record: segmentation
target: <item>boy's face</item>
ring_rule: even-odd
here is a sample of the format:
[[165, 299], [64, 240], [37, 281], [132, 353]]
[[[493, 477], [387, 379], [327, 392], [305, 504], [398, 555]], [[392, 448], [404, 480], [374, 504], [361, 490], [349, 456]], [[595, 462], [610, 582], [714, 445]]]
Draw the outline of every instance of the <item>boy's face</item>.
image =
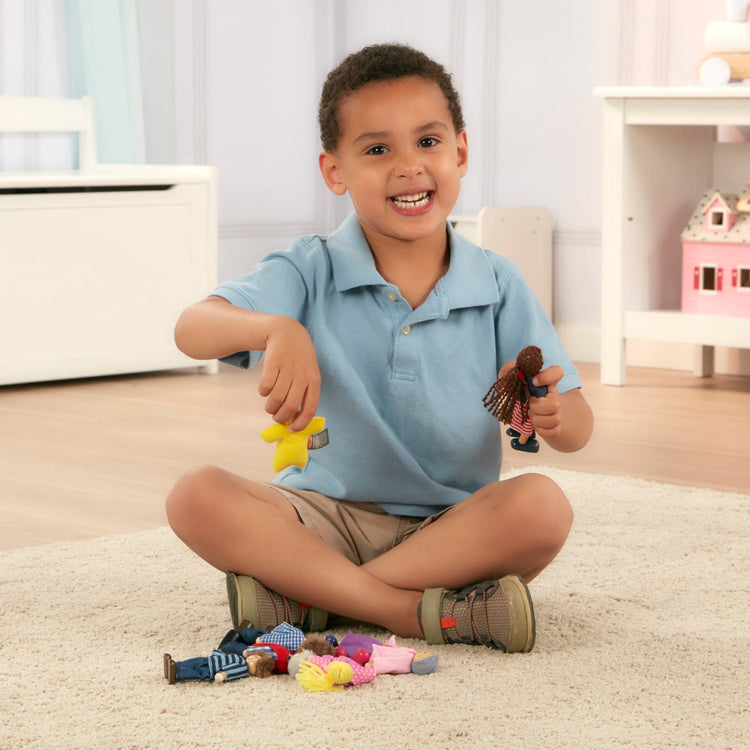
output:
[[339, 106], [338, 116], [341, 135], [335, 152], [320, 154], [320, 168], [327, 185], [335, 194], [342, 195], [348, 191], [371, 247], [384, 240], [415, 241], [432, 238], [444, 241], [446, 220], [458, 197], [461, 179], [468, 168], [468, 150], [465, 130], [456, 133], [445, 97], [437, 84], [421, 77], [408, 77], [390, 81], [370, 83], [345, 98]]

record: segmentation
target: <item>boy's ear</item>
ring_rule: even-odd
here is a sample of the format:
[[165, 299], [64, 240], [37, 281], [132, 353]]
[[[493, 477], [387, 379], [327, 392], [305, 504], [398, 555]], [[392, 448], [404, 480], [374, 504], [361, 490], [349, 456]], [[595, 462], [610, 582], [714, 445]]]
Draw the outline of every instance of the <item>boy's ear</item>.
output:
[[336, 195], [344, 195], [346, 192], [346, 187], [338, 160], [334, 155], [325, 151], [319, 154], [319, 167], [324, 180], [328, 188]]
[[462, 177], [466, 174], [468, 167], [468, 143], [466, 130], [461, 130], [457, 135], [457, 165], [460, 171], [460, 176]]

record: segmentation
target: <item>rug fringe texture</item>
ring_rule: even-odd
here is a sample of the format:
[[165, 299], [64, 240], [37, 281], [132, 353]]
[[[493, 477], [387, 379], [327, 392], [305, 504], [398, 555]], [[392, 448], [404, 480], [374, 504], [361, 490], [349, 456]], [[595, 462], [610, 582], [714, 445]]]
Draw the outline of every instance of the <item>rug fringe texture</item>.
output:
[[[378, 748], [741, 748], [750, 746], [750, 586], [750, 496], [554, 469], [539, 469], [562, 485], [577, 512], [573, 532], [557, 560], [530, 586], [537, 612], [537, 642], [533, 653], [508, 655], [470, 646], [438, 646], [440, 669], [433, 675], [379, 676], [373, 684], [334, 693], [307, 694], [287, 675], [225, 683], [180, 683], [170, 687], [162, 676], [162, 654], [167, 650], [178, 660], [210, 651], [230, 627], [222, 576], [191, 553], [166, 529], [0, 553], [0, 748], [239, 748], [340, 750]], [[331, 632], [341, 636], [350, 628], [385, 640], [387, 632], [353, 624]], [[423, 643], [399, 638], [399, 645], [421, 648]]]

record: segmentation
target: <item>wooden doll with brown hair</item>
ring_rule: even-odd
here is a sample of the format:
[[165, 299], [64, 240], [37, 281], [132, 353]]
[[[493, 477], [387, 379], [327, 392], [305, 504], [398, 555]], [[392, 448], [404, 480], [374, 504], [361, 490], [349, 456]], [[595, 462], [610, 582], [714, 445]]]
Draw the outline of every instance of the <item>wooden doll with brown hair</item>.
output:
[[483, 404], [488, 411], [502, 423], [510, 425], [506, 433], [512, 437], [511, 447], [517, 450], [528, 452], [538, 452], [540, 443], [536, 440], [533, 424], [529, 416], [529, 400], [531, 396], [542, 397], [547, 394], [547, 386], [533, 386], [532, 378], [542, 370], [543, 358], [540, 348], [536, 346], [527, 346], [518, 354], [515, 367], [496, 381], [483, 398]]

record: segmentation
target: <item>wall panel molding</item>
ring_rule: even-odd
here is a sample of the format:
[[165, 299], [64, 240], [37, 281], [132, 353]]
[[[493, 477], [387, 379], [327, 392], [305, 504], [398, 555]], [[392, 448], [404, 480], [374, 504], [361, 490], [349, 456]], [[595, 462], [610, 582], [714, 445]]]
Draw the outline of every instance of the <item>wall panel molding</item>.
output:
[[561, 229], [553, 231], [553, 244], [556, 246], [580, 246], [601, 248], [602, 235], [600, 230], [579, 229]]
[[459, 92], [465, 91], [465, 67], [464, 63], [465, 51], [466, 23], [466, 4], [460, 0], [454, 0], [451, 13], [451, 20], [450, 61], [450, 70], [456, 87]]
[[[349, 50], [347, 32], [347, 0], [328, 0], [325, 4], [329, 15], [328, 34], [326, 40], [327, 56], [326, 63], [320, 73], [320, 82], [321, 86], [329, 71], [340, 62]], [[324, 196], [323, 203], [327, 207], [319, 218], [324, 231], [331, 231], [340, 224], [350, 212], [351, 204], [347, 197], [336, 196], [327, 189], [321, 177], [318, 182], [318, 189]]]
[[280, 237], [291, 235], [296, 236], [320, 233], [318, 222], [278, 222], [262, 223], [258, 222], [238, 223], [224, 223], [220, 225], [218, 233], [220, 238], [227, 238]]
[[[451, 75], [455, 87], [460, 94], [464, 112], [466, 118], [465, 88], [466, 76], [466, 50], [465, 41], [467, 32], [466, 9], [466, 3], [461, 0], [453, 0], [450, 16], [450, 39], [448, 53], [448, 70]], [[458, 202], [454, 208], [454, 213], [459, 214], [464, 213], [462, 207], [464, 203], [464, 189], [459, 194]]]
[[193, 161], [197, 164], [208, 164], [208, 155], [207, 98], [208, 77], [207, 54], [207, 0], [193, 0], [192, 8], [193, 76]]
[[655, 40], [653, 84], [657, 86], [666, 86], [669, 82], [670, 40], [671, 5], [669, 0], [655, 0]]
[[[317, 31], [315, 39], [316, 47], [316, 66], [318, 79], [321, 87], [330, 69], [344, 56], [345, 45], [346, 3], [342, 0], [316, 0], [316, 17]], [[321, 178], [316, 181], [314, 188], [316, 197], [315, 206], [315, 217], [316, 231], [331, 231], [343, 218], [342, 203], [327, 188]]]
[[485, 45], [484, 54], [483, 116], [482, 133], [483, 131], [482, 156], [483, 171], [482, 178], [483, 205], [495, 205], [496, 197], [496, 176], [498, 171], [497, 142], [497, 124], [500, 118], [498, 99], [498, 56], [500, 33], [500, 12], [498, 4], [490, 0], [486, 5]]
[[[275, 247], [283, 247], [296, 236], [331, 232], [350, 211], [349, 200], [336, 197], [328, 191], [316, 167], [314, 171], [305, 171], [305, 185], [312, 178], [309, 187], [313, 197], [312, 214], [300, 217], [291, 209], [289, 215], [260, 220], [250, 210], [239, 212], [219, 223], [218, 230], [221, 252], [220, 270], [223, 276], [229, 277], [243, 272]], [[192, 37], [196, 51], [192, 71], [196, 159], [211, 157], [209, 150], [214, 135], [209, 131], [211, 120], [204, 115], [209, 95], [214, 93], [206, 88], [213, 83], [206, 78], [214, 73], [211, 44], [215, 43], [215, 35], [210, 28], [207, 32], [205, 24], [211, 22], [211, 3], [206, 0], [193, 0]], [[344, 0], [315, 0], [312, 8], [309, 52], [312, 56], [305, 64], [314, 66], [314, 75], [317, 87], [322, 84], [332, 66], [338, 63], [346, 51], [346, 20], [348, 3]], [[311, 121], [315, 130], [315, 146], [318, 142], [316, 115]], [[221, 174], [219, 174], [219, 195], [221, 199]], [[311, 161], [316, 158], [317, 152], [310, 154]], [[317, 108], [318, 95], [314, 99]]]
[[[39, 13], [38, 0], [26, 0], [25, 6], [24, 29], [24, 96], [36, 96], [39, 92]], [[24, 170], [37, 170], [39, 163], [39, 136], [35, 133], [27, 133], [23, 135], [24, 143]]]
[[620, 24], [619, 49], [619, 66], [618, 85], [625, 86], [632, 85], [634, 72], [635, 40], [635, 17], [636, 13], [635, 0], [620, 0], [619, 7]]

